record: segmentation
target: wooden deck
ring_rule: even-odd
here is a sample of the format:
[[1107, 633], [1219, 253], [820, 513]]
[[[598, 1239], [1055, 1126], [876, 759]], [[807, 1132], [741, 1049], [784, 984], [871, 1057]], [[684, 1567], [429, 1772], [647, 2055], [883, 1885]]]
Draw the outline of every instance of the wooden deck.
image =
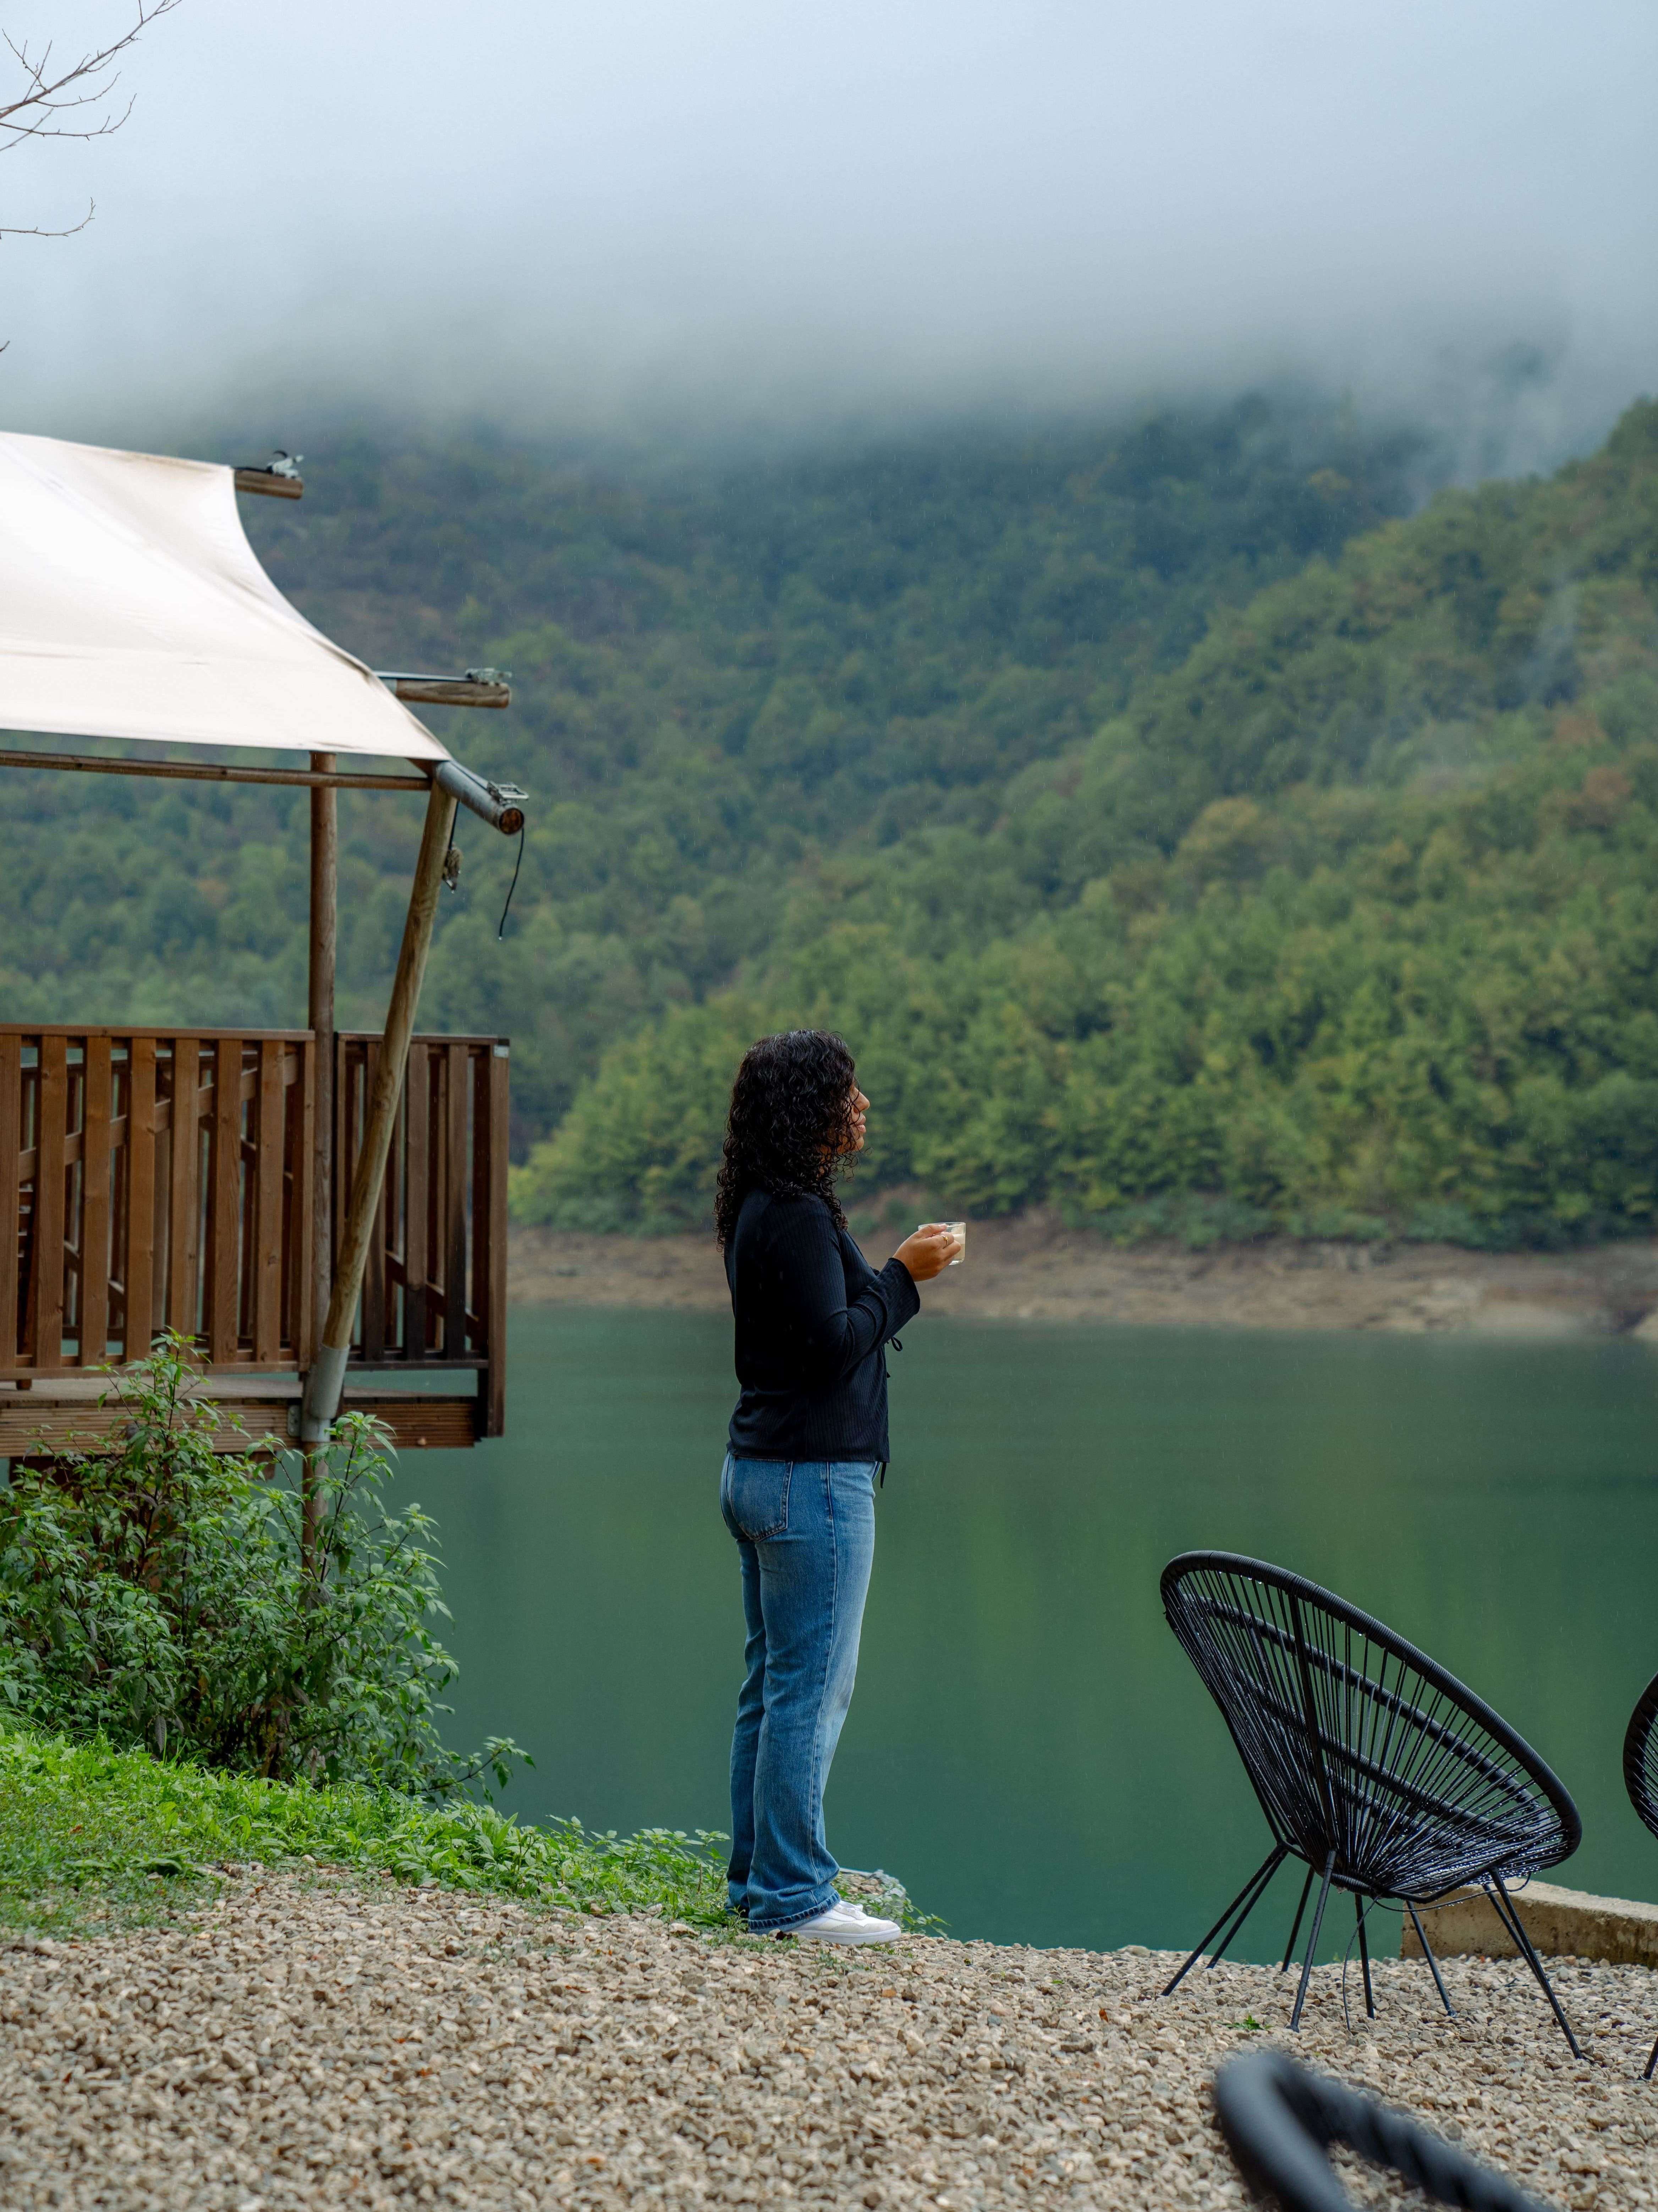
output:
[[[33, 1385], [0, 1384], [0, 1459], [50, 1456], [68, 1449], [93, 1449], [125, 1427], [130, 1416], [112, 1397], [106, 1406], [98, 1401], [111, 1394], [108, 1376], [60, 1375]], [[293, 1448], [302, 1385], [296, 1376], [221, 1376], [215, 1373], [193, 1395], [222, 1408], [225, 1418], [215, 1432], [216, 1448], [223, 1451], [286, 1450]], [[368, 1413], [386, 1424], [398, 1449], [467, 1448], [478, 1440], [479, 1398], [477, 1395], [348, 1387], [342, 1411]]]
[[[336, 1039], [334, 1188], [312, 1191], [316, 1048], [312, 1032], [62, 1028], [0, 1024], [0, 1219], [15, 1223], [15, 1236], [0, 1239], [0, 1456], [99, 1419], [100, 1370], [140, 1356], [163, 1327], [191, 1337], [209, 1366], [204, 1389], [272, 1434], [285, 1432], [318, 1327], [308, 1258], [313, 1205], [325, 1203], [337, 1239], [360, 1144], [379, 1039], [345, 1033]], [[501, 1433], [504, 1423], [507, 1042], [498, 1037], [415, 1038], [354, 1334], [345, 1404], [380, 1413], [401, 1443], [451, 1445]], [[459, 1395], [364, 1389], [368, 1375], [440, 1373], [471, 1382]]]

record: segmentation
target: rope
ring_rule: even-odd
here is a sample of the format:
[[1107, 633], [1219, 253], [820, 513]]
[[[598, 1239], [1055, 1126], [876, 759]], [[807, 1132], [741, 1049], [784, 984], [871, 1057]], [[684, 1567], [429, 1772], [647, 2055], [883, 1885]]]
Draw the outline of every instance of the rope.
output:
[[519, 830], [518, 852], [513, 873], [503, 908], [497, 931], [498, 941], [504, 938], [504, 928], [515, 890], [523, 858], [526, 824]]

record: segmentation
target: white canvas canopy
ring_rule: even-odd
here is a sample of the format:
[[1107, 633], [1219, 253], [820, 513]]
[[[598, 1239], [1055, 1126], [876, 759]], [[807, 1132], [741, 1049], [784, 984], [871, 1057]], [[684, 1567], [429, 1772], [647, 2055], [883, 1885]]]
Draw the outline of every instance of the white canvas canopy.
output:
[[375, 756], [420, 762], [446, 760], [448, 752], [369, 670], [303, 618], [264, 573], [243, 532], [229, 467], [0, 433], [0, 729], [144, 741]]

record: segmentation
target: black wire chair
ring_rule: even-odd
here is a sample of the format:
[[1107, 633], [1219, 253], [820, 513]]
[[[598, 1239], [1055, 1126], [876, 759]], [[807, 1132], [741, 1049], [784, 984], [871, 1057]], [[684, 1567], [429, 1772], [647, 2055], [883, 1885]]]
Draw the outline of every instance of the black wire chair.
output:
[[1283, 2051], [1265, 2049], [1229, 2061], [1217, 2074], [1212, 2089], [1220, 2130], [1246, 2184], [1257, 2195], [1274, 2197], [1284, 2212], [1352, 2212], [1352, 2203], [1326, 2155], [1332, 2143], [1344, 2143], [1375, 2166], [1394, 2172], [1432, 2200], [1473, 2212], [1548, 2212], [1507, 2178], [1480, 2165], [1411, 2118], [1325, 2076], [1309, 2072]]
[[[1658, 1836], [1658, 1747], [1654, 1741], [1658, 1717], [1658, 1676], [1643, 1691], [1631, 1715], [1624, 1742], [1623, 1764], [1626, 1790], [1635, 1811], [1649, 1831]], [[1658, 2044], [1656, 2040], [1643, 2077], [1650, 2080], [1658, 2063]]]
[[1164, 1569], [1160, 1589], [1169, 1624], [1221, 1709], [1272, 1833], [1272, 1850], [1163, 1990], [1168, 1996], [1218, 1936], [1211, 1967], [1219, 1961], [1286, 1857], [1303, 1862], [1308, 1871], [1280, 1971], [1290, 1966], [1315, 1876], [1322, 1877], [1290, 2026], [1298, 2028], [1329, 1893], [1333, 1886], [1353, 1895], [1367, 2013], [1376, 2016], [1364, 1918], [1371, 1904], [1391, 1899], [1408, 1911], [1448, 2015], [1455, 2016], [1418, 1911], [1464, 1885], [1479, 1885], [1542, 1990], [1575, 2057], [1580, 2048], [1505, 1886], [1568, 1858], [1582, 1839], [1579, 1814], [1560, 1780], [1497, 1714], [1423, 1653], [1347, 1602], [1290, 1571], [1242, 1556], [1208, 1551], [1180, 1555]]

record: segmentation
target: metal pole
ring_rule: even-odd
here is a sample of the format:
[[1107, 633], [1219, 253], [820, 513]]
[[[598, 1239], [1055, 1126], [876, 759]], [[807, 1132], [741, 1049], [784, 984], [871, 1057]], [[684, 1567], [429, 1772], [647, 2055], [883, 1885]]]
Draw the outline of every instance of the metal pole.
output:
[[[313, 1206], [311, 1229], [312, 1324], [307, 1360], [313, 1364], [329, 1305], [332, 1273], [336, 969], [337, 922], [337, 797], [335, 787], [314, 784], [310, 790], [310, 896], [308, 1024], [313, 1032], [314, 1115], [312, 1170]], [[313, 1558], [319, 1529], [320, 1454], [307, 1451], [302, 1471], [302, 1559]], [[335, 755], [313, 751], [310, 768], [317, 775], [331, 775], [337, 769]]]
[[346, 1218], [339, 1238], [326, 1321], [307, 1376], [301, 1422], [301, 1443], [307, 1451], [325, 1446], [340, 1404], [357, 1302], [361, 1287], [373, 1222], [380, 1198], [393, 1123], [404, 1085], [409, 1048], [441, 886], [442, 870], [456, 812], [456, 800], [434, 784], [431, 790], [405, 927]]

